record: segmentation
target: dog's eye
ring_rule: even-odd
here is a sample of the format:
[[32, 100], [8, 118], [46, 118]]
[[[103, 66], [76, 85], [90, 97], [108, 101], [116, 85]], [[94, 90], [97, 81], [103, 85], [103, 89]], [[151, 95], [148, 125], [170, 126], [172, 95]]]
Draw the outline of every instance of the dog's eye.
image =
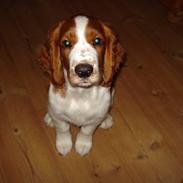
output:
[[63, 44], [65, 48], [70, 48], [72, 45], [70, 41], [69, 40], [65, 40], [64, 39]]
[[102, 42], [101, 38], [97, 37], [94, 39], [93, 45], [95, 46], [103, 44], [102, 43]]

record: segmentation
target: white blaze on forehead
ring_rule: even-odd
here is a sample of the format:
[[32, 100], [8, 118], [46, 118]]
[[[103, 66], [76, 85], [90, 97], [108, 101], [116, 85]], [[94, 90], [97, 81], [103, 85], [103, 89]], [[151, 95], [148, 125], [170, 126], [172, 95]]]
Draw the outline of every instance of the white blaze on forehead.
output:
[[76, 34], [80, 42], [81, 40], [85, 41], [85, 33], [88, 22], [88, 18], [84, 16], [78, 16], [75, 18], [76, 28]]
[[86, 31], [89, 20], [87, 17], [83, 16], [78, 16], [73, 20], [75, 21], [76, 31], [77, 41], [70, 53], [69, 57], [70, 59], [71, 68], [76, 66], [78, 64], [84, 61], [86, 62], [93, 63], [94, 67], [97, 67], [98, 65], [98, 56], [96, 51], [92, 46], [92, 45], [87, 42], [86, 35]]

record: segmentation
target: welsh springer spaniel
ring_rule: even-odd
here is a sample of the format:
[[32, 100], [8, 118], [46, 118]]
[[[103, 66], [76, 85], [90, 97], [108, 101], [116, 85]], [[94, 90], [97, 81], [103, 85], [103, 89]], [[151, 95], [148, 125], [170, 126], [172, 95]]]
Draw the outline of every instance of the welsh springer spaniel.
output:
[[47, 72], [50, 77], [49, 100], [48, 111], [44, 119], [48, 126], [56, 127], [56, 146], [59, 153], [65, 155], [72, 149], [72, 139], [70, 131], [70, 123], [81, 127], [76, 139], [75, 148], [78, 153], [83, 156], [89, 152], [92, 146], [92, 136], [97, 127], [108, 128], [112, 126], [113, 122], [109, 111], [112, 101], [114, 91], [112, 86], [114, 77], [121, 63], [124, 52], [117, 38], [109, 26], [108, 26], [101, 21], [90, 17], [82, 16], [76, 16], [60, 22], [50, 31], [48, 40], [41, 52], [40, 60], [43, 70]]

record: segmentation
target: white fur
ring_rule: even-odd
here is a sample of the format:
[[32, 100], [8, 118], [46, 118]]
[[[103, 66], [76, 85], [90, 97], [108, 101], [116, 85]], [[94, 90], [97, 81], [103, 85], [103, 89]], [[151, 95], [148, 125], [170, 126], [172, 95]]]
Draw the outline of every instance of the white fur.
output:
[[105, 120], [101, 123], [100, 128], [106, 129], [112, 127], [113, 123], [112, 117], [109, 113]]
[[[49, 95], [49, 99], [48, 112], [45, 117], [45, 122], [50, 126], [55, 126], [57, 134], [56, 141], [56, 146], [59, 153], [65, 155], [71, 150], [72, 146], [72, 140], [70, 132], [70, 123], [81, 127], [81, 129], [77, 136], [75, 146], [76, 151], [81, 155], [87, 154], [90, 150], [92, 146], [92, 137], [93, 133], [100, 124], [102, 128], [108, 128], [112, 126], [112, 117], [108, 114], [109, 110], [112, 100], [111, 92], [109, 87], [96, 86], [92, 86], [87, 88], [77, 87], [73, 87], [69, 82], [67, 78], [67, 74], [64, 69], [64, 74], [66, 82], [63, 94], [56, 90], [52, 84], [50, 84]], [[76, 29], [76, 33], [78, 40], [71, 52], [69, 57], [71, 66], [75, 67], [79, 63], [84, 61], [90, 63], [94, 66], [94, 70], [98, 72], [98, 56], [96, 50], [86, 41], [85, 34], [86, 27], [88, 23], [88, 18], [81, 16], [75, 17]]]
[[72, 87], [68, 82], [67, 85], [67, 89], [66, 96], [62, 96], [62, 94], [56, 91], [53, 85], [50, 85], [49, 94], [49, 100], [48, 113], [46, 114], [45, 121], [50, 125], [56, 127], [57, 131], [57, 135], [56, 144], [58, 152], [65, 156], [71, 149], [72, 143], [71, 136], [69, 126], [70, 128], [70, 123], [75, 124], [73, 125], [81, 126], [81, 130], [78, 135], [76, 140], [75, 149], [80, 155], [84, 155], [88, 153], [91, 148], [92, 144], [92, 135], [95, 129], [101, 124], [101, 128], [108, 128], [112, 126], [112, 117], [108, 113], [109, 108], [111, 103], [111, 99], [110, 89], [105, 87], [99, 86], [95, 86], [88, 88], [77, 88]]
[[88, 23], [88, 18], [83, 16], [78, 16], [75, 18], [76, 30], [76, 35], [78, 39], [78, 41], [74, 46], [74, 47], [71, 51], [70, 55], [69, 56], [71, 67], [73, 69], [74, 69], [76, 65], [80, 63], [85, 62], [92, 64], [94, 66], [94, 70], [97, 71], [98, 71], [98, 56], [97, 52], [87, 41], [85, 37], [85, 33], [86, 27]]
[[49, 96], [49, 113], [51, 117], [52, 117], [54, 121], [66, 121], [71, 122], [76, 125], [79, 126], [94, 124], [94, 123], [99, 124], [104, 118], [107, 114], [111, 101], [111, 96], [109, 90], [109, 88], [99, 86], [95, 86], [88, 88], [82, 88], [72, 87], [68, 82], [66, 96], [62, 96], [60, 93], [56, 93], [53, 85], [50, 85]]

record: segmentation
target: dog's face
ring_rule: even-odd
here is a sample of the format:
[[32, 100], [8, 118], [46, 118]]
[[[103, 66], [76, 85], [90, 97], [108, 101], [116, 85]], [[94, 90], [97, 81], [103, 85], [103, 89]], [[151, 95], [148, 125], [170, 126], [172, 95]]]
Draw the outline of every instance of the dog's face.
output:
[[[100, 33], [97, 29], [92, 26], [89, 21], [88, 18], [79, 16], [72, 20], [71, 20], [63, 25], [63, 29], [66, 26], [67, 28], [61, 36], [61, 41], [60, 43], [62, 47], [61, 51], [63, 58], [62, 58], [64, 62], [67, 66], [67, 75], [69, 80], [72, 85], [77, 86], [86, 87], [95, 84], [99, 83], [100, 79], [99, 64], [102, 60], [102, 58], [104, 47], [103, 41], [104, 39], [104, 34]], [[70, 24], [69, 28], [67, 25]]]
[[65, 81], [69, 81], [72, 86], [79, 87], [88, 87], [94, 85], [102, 84], [107, 86], [111, 84], [114, 73], [118, 68], [123, 54], [123, 50], [116, 37], [110, 28], [100, 21], [93, 18], [89, 18], [85, 16], [78, 16], [62, 21], [50, 31], [49, 38], [43, 53], [43, 64], [46, 69], [50, 74], [53, 85], [54, 84], [58, 87], [62, 87]]

